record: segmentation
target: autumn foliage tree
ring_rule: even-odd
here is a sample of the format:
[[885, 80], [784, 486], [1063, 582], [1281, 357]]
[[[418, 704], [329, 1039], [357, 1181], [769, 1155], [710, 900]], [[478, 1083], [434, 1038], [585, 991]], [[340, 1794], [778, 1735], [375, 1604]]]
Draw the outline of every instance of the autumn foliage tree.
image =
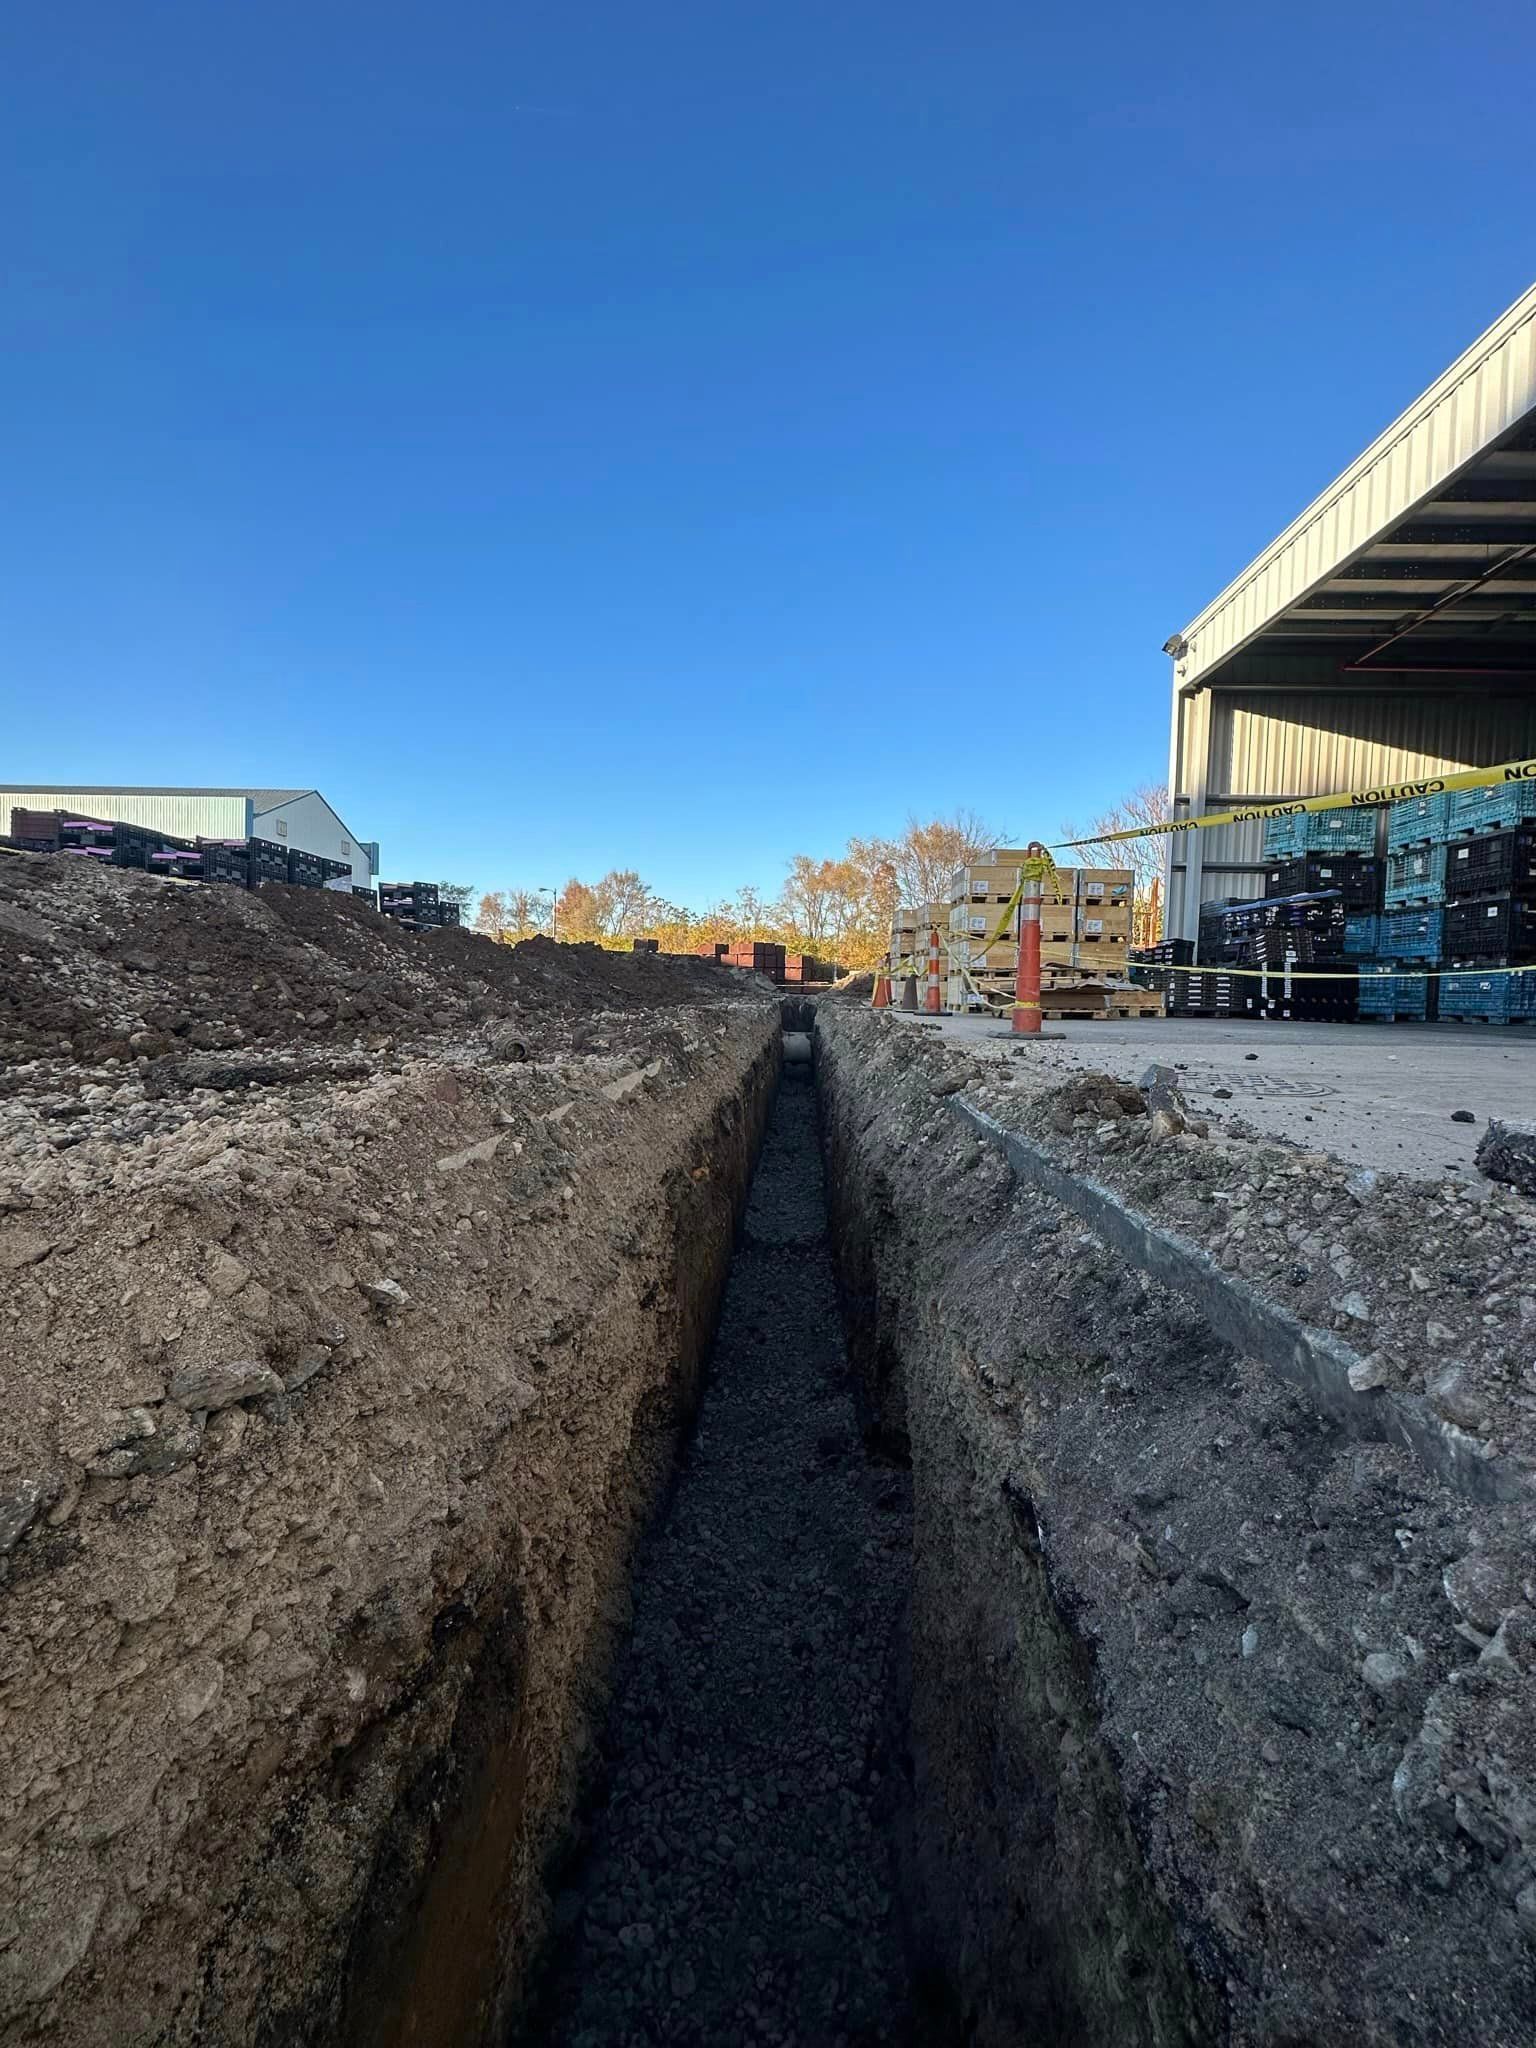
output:
[[1084, 842], [1060, 858], [1084, 865], [1128, 869], [1132, 872], [1139, 938], [1147, 942], [1161, 935], [1153, 926], [1150, 909], [1155, 885], [1163, 877], [1168, 839], [1160, 833], [1118, 840], [1107, 835], [1124, 830], [1135, 830], [1164, 823], [1173, 815], [1166, 785], [1149, 781], [1136, 786], [1121, 800], [1104, 811], [1085, 830], [1068, 823], [1061, 828], [1062, 839]]
[[[654, 937], [665, 952], [688, 952], [721, 943], [774, 939], [792, 953], [806, 953], [853, 968], [873, 966], [885, 952], [897, 903], [947, 899], [954, 868], [967, 864], [1006, 836], [972, 813], [925, 821], [911, 818], [898, 836], [850, 840], [840, 857], [793, 856], [776, 899], [749, 883], [697, 913], [667, 902], [654, 893], [635, 869], [613, 869], [591, 884], [573, 876], [555, 899], [553, 929], [559, 939], [626, 948], [639, 936]], [[550, 927], [548, 894], [510, 887], [483, 895], [476, 924], [490, 935], [513, 940]]]

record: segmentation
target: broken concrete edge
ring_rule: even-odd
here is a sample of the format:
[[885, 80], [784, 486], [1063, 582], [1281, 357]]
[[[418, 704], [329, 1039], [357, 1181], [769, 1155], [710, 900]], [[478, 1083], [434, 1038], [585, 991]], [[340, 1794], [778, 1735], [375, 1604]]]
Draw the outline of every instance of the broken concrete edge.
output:
[[1427, 1470], [1473, 1500], [1485, 1502], [1526, 1502], [1536, 1496], [1536, 1475], [1522, 1464], [1492, 1455], [1479, 1440], [1439, 1417], [1419, 1397], [1378, 1389], [1357, 1392], [1350, 1379], [1351, 1368], [1364, 1378], [1365, 1358], [1335, 1334], [1304, 1322], [1236, 1276], [1224, 1272], [1207, 1251], [1190, 1240], [1151, 1222], [1105, 1185], [1062, 1166], [1045, 1147], [1004, 1125], [960, 1095], [949, 1106], [978, 1134], [1000, 1149], [1017, 1176], [1083, 1219], [1109, 1245], [1149, 1275], [1185, 1295], [1197, 1305], [1215, 1333], [1241, 1353], [1262, 1362], [1358, 1440], [1401, 1443]]

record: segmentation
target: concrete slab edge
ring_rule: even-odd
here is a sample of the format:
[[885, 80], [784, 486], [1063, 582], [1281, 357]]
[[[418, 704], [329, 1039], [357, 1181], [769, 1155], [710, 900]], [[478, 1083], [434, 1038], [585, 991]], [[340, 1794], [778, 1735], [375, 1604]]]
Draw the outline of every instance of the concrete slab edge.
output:
[[1439, 1417], [1417, 1396], [1384, 1389], [1357, 1391], [1349, 1382], [1349, 1368], [1362, 1362], [1362, 1355], [1333, 1332], [1305, 1323], [1217, 1264], [1201, 1246], [1148, 1220], [1103, 1184], [1065, 1168], [1042, 1145], [1005, 1126], [960, 1095], [949, 1106], [980, 1136], [1000, 1149], [1018, 1177], [1082, 1219], [1104, 1242], [1146, 1273], [1192, 1300], [1219, 1336], [1244, 1356], [1258, 1359], [1358, 1440], [1395, 1442], [1410, 1450], [1427, 1470], [1468, 1497], [1482, 1502], [1527, 1501], [1536, 1493], [1536, 1475], [1511, 1460], [1498, 1458], [1479, 1440]]

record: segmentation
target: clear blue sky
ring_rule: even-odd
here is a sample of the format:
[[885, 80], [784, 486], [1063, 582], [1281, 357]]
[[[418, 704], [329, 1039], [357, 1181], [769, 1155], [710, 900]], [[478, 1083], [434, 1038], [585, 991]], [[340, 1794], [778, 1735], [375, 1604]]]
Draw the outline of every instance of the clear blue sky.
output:
[[1019, 832], [1047, 832], [1166, 766], [1167, 638], [1536, 275], [1536, 155], [1530, 144], [1536, 18], [1527, 0], [1460, 8], [1417, 0], [1028, 8], [1013, 0], [645, 0], [388, 1], [61, 0], [8, 10], [1, 28], [0, 231], [5, 247], [0, 316], [0, 778], [319, 785], [397, 874], [545, 884], [626, 864], [685, 902], [778, 880], [785, 857], [965, 802]]

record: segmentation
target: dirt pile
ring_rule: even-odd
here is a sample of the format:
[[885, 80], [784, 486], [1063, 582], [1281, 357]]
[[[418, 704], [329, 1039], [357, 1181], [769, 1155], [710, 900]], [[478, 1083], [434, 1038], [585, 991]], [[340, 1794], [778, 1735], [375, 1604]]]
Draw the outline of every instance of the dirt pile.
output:
[[490, 1017], [527, 1011], [556, 1045], [594, 1010], [667, 1007], [719, 1000], [744, 979], [697, 959], [606, 953], [593, 946], [564, 947], [540, 938], [506, 949], [463, 930], [410, 934], [360, 900], [338, 892], [270, 886], [257, 891], [175, 884], [70, 858], [9, 855], [0, 859], [0, 1059], [7, 1067], [48, 1059], [97, 1063], [244, 1047], [398, 1047]]
[[13, 859], [0, 864], [3, 1010], [11, 1055], [0, 1105], [0, 1784], [0, 2030], [9, 2042], [469, 2039], [511, 1996], [543, 1915], [540, 1869], [565, 1815], [617, 1619], [628, 1551], [688, 1411], [779, 1051], [777, 1003], [742, 979], [708, 967], [402, 934], [347, 901], [304, 892], [176, 891], [146, 879]]
[[872, 1411], [911, 1444], [915, 1478], [912, 1728], [919, 1900], [978, 2044], [1041, 2039], [1442, 2042], [1466, 2036], [1512, 2048], [1528, 2036], [1536, 1979], [1536, 1491], [1490, 1503], [1447, 1483], [1401, 1443], [1363, 1441], [1263, 1367], [1215, 1340], [1200, 1314], [1024, 1181], [956, 1109], [971, 1099], [1214, 1255], [1274, 1301], [1373, 1345], [1361, 1399], [1406, 1386], [1457, 1415], [1471, 1447], [1532, 1471], [1530, 1203], [1519, 1195], [1396, 1183], [1214, 1123], [1204, 1135], [1170, 1102], [1160, 1115], [1121, 1075], [1042, 1089], [990, 1059], [966, 1060], [897, 1022], [826, 1004], [818, 1019], [838, 1241], [862, 1316], [861, 1366]]

